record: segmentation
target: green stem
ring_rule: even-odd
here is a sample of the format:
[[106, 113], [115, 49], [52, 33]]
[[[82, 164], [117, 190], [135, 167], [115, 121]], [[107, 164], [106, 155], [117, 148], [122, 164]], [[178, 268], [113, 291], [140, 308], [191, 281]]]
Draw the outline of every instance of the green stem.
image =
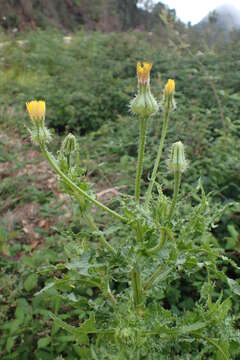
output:
[[137, 221], [136, 228], [136, 234], [137, 242], [142, 242], [143, 239], [140, 225], [139, 221]]
[[100, 231], [98, 227], [94, 221], [91, 215], [87, 215], [87, 219], [91, 227], [95, 230], [98, 235], [102, 245], [105, 248], [114, 255], [116, 255], [116, 253], [114, 249], [108, 242], [105, 238], [101, 231]]
[[[54, 341], [55, 336], [54, 336], [56, 329], [56, 325], [53, 321], [51, 331], [51, 353], [53, 356], [54, 352]], [[60, 303], [61, 301], [59, 297], [56, 297], [54, 311], [55, 316], [59, 315], [58, 314], [59, 309], [60, 307]]]
[[67, 159], [68, 171], [70, 168], [70, 162], [71, 164], [70, 156], [72, 155], [68, 154], [67, 155], [66, 157]]
[[175, 208], [177, 200], [177, 198], [179, 191], [181, 180], [181, 172], [179, 171], [175, 171], [174, 176], [174, 190], [173, 197], [169, 213], [168, 217], [168, 221], [170, 222], [172, 218]]
[[107, 286], [107, 292], [110, 299], [114, 306], [115, 305], [116, 305], [117, 302], [116, 299], [113, 294], [110, 288], [109, 283], [108, 281]]
[[161, 238], [158, 244], [152, 248], [147, 250], [146, 251], [148, 255], [152, 255], [156, 253], [161, 249], [165, 242], [166, 238], [166, 231], [164, 230], [162, 230]]
[[151, 287], [154, 282], [158, 277], [161, 273], [164, 267], [164, 265], [159, 265], [157, 269], [156, 270], [147, 281], [144, 286], [143, 289], [143, 291], [145, 291], [150, 287]]
[[122, 216], [117, 213], [101, 203], [88, 194], [83, 190], [76, 185], [69, 177], [64, 174], [58, 166], [55, 159], [48, 151], [45, 144], [41, 143], [40, 145], [43, 152], [54, 171], [70, 186], [72, 190], [83, 196], [91, 202], [108, 213], [112, 216], [124, 222], [128, 221]]
[[168, 99], [165, 106], [164, 118], [161, 136], [158, 150], [157, 157], [155, 161], [154, 168], [151, 177], [146, 195], [145, 206], [147, 207], [149, 204], [151, 197], [152, 191], [155, 181], [160, 162], [163, 149], [166, 135], [167, 131], [168, 121], [170, 104], [170, 100]]
[[141, 279], [139, 270], [136, 269], [136, 267], [131, 271], [131, 275], [133, 294], [134, 305], [137, 311], [138, 310], [139, 310], [142, 300], [142, 296], [141, 283]]
[[138, 157], [136, 174], [135, 193], [135, 199], [138, 204], [140, 201], [140, 187], [141, 179], [143, 168], [143, 160], [145, 144], [146, 133], [147, 123], [147, 119], [145, 118], [141, 118], [140, 121], [139, 140]]

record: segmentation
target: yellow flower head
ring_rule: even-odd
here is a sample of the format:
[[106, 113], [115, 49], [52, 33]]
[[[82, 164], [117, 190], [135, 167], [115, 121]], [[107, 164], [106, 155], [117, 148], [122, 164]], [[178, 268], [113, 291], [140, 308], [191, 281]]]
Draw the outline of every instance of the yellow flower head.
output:
[[35, 100], [26, 103], [27, 110], [32, 121], [35, 122], [41, 120], [43, 120], [44, 122], [45, 116], [46, 107], [45, 105], [45, 101], [39, 100], [41, 101], [37, 101]]
[[142, 66], [142, 63], [138, 62], [137, 65], [137, 72], [138, 80], [139, 84], [149, 84], [150, 80], [150, 73], [152, 66], [152, 65], [153, 64], [144, 62]]
[[175, 90], [175, 81], [171, 79], [168, 79], [168, 81], [166, 85], [165, 86], [165, 93], [169, 96], [173, 94]]

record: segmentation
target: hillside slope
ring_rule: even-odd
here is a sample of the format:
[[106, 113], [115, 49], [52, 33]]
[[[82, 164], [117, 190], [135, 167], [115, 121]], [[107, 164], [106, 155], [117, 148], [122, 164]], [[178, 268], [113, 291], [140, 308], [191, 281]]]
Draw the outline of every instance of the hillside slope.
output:
[[220, 29], [226, 32], [232, 31], [233, 29], [240, 28], [240, 10], [239, 10], [232, 5], [226, 4], [216, 8], [215, 10], [211, 12], [200, 21], [196, 26], [196, 28], [202, 29], [206, 28], [210, 26], [216, 29]]
[[118, 31], [126, 31], [130, 29], [134, 29], [152, 31], [157, 30], [164, 33], [164, 23], [161, 19], [163, 15], [167, 19], [173, 23], [181, 25], [181, 22], [176, 20], [176, 13], [174, 9], [170, 9], [161, 2], [157, 2], [150, 11], [145, 8], [139, 7], [139, 0], [44, 0], [15, 0], [11, 1], [5, 0], [1, 0], [0, 13], [0, 27], [6, 30], [15, 32], [27, 29], [31, 29], [40, 28], [44, 29], [50, 26], [58, 27], [67, 31], [82, 28], [86, 30], [109, 32]]

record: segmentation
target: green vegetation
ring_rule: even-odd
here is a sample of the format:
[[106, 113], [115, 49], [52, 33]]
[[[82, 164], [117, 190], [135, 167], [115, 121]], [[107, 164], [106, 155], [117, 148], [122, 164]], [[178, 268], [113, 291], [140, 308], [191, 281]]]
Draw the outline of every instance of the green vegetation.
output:
[[[239, 42], [235, 39], [224, 46], [191, 54], [187, 48], [174, 45], [170, 49], [160, 46], [158, 37], [147, 33], [109, 34], [78, 32], [67, 44], [60, 32], [50, 30], [29, 33], [14, 39], [2, 35], [0, 51], [1, 130], [0, 135], [0, 242], [1, 260], [0, 355], [2, 359], [188, 359], [238, 359], [240, 355], [239, 280], [240, 196], [239, 87], [240, 81]], [[154, 194], [148, 209], [137, 206], [134, 200], [135, 176], [138, 147], [139, 120], [129, 115], [129, 104], [136, 91], [136, 62], [142, 59], [153, 62], [151, 77], [152, 92], [161, 105], [160, 112], [148, 120], [141, 186], [141, 197], [147, 189], [159, 145], [164, 111], [163, 89], [168, 77], [176, 80], [176, 110], [171, 112]], [[25, 126], [30, 127], [24, 103], [33, 99], [43, 99], [47, 103], [46, 122], [55, 139], [49, 146], [59, 159], [63, 171], [68, 171], [58, 152], [63, 135], [70, 130], [76, 135], [79, 146], [79, 159], [74, 158], [78, 165], [69, 175], [84, 191], [127, 219], [127, 225], [92, 206], [82, 197], [74, 199], [72, 190], [64, 181], [58, 182], [37, 147], [32, 147]], [[180, 140], [184, 143], [188, 167], [183, 176], [175, 212], [170, 224], [166, 223], [166, 213], [170, 209], [173, 190], [173, 175], [166, 166], [172, 144]], [[142, 296], [134, 298], [140, 305], [135, 311], [131, 284], [133, 280], [136, 292], [143, 288]], [[160, 232], [167, 232], [166, 241], [152, 255], [150, 250], [158, 245]], [[135, 244], [136, 231], [143, 239]], [[111, 246], [117, 254], [112, 254], [104, 241]], [[143, 286], [139, 286], [139, 269]], [[63, 194], [70, 193], [72, 200]]]

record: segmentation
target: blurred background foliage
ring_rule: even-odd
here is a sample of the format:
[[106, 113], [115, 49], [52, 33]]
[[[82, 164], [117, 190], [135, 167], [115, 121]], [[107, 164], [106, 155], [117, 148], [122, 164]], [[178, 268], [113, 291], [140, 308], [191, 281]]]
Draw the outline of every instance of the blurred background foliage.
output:
[[[152, 90], [161, 104], [163, 94], [162, 90], [167, 79], [174, 78], [177, 86], [176, 97], [177, 108], [172, 117], [170, 123], [167, 147], [173, 142], [180, 139], [185, 143], [191, 163], [189, 171], [189, 182], [193, 184], [201, 173], [208, 191], [215, 190], [226, 199], [239, 199], [239, 194], [236, 190], [239, 181], [238, 160], [239, 145], [237, 140], [239, 125], [238, 115], [240, 102], [239, 93], [239, 63], [236, 45], [231, 52], [232, 44], [228, 43], [224, 49], [207, 51], [195, 54], [187, 52], [176, 46], [169, 48], [159, 46], [158, 37], [145, 32], [115, 33], [110, 34], [79, 32], [72, 37], [70, 43], [66, 43], [61, 33], [53, 30], [26, 33], [23, 40], [21, 36], [9, 42], [1, 50], [1, 68], [0, 87], [2, 108], [6, 109], [12, 107], [23, 114], [28, 122], [24, 106], [26, 101], [33, 98], [44, 99], [47, 103], [47, 124], [60, 134], [70, 131], [82, 136], [93, 136], [106, 131], [110, 146], [103, 145], [108, 154], [117, 151], [124, 156], [136, 156], [137, 121], [129, 117], [129, 101], [136, 93], [136, 62], [140, 59], [149, 59], [154, 63], [151, 75]], [[147, 151], [150, 160], [146, 162], [146, 181], [154, 158], [161, 127], [161, 113], [150, 121], [149, 130], [151, 134]], [[100, 152], [96, 139], [91, 156]], [[122, 128], [124, 122], [129, 123], [127, 133], [125, 124]], [[225, 166], [228, 161], [232, 162], [230, 166]]]

